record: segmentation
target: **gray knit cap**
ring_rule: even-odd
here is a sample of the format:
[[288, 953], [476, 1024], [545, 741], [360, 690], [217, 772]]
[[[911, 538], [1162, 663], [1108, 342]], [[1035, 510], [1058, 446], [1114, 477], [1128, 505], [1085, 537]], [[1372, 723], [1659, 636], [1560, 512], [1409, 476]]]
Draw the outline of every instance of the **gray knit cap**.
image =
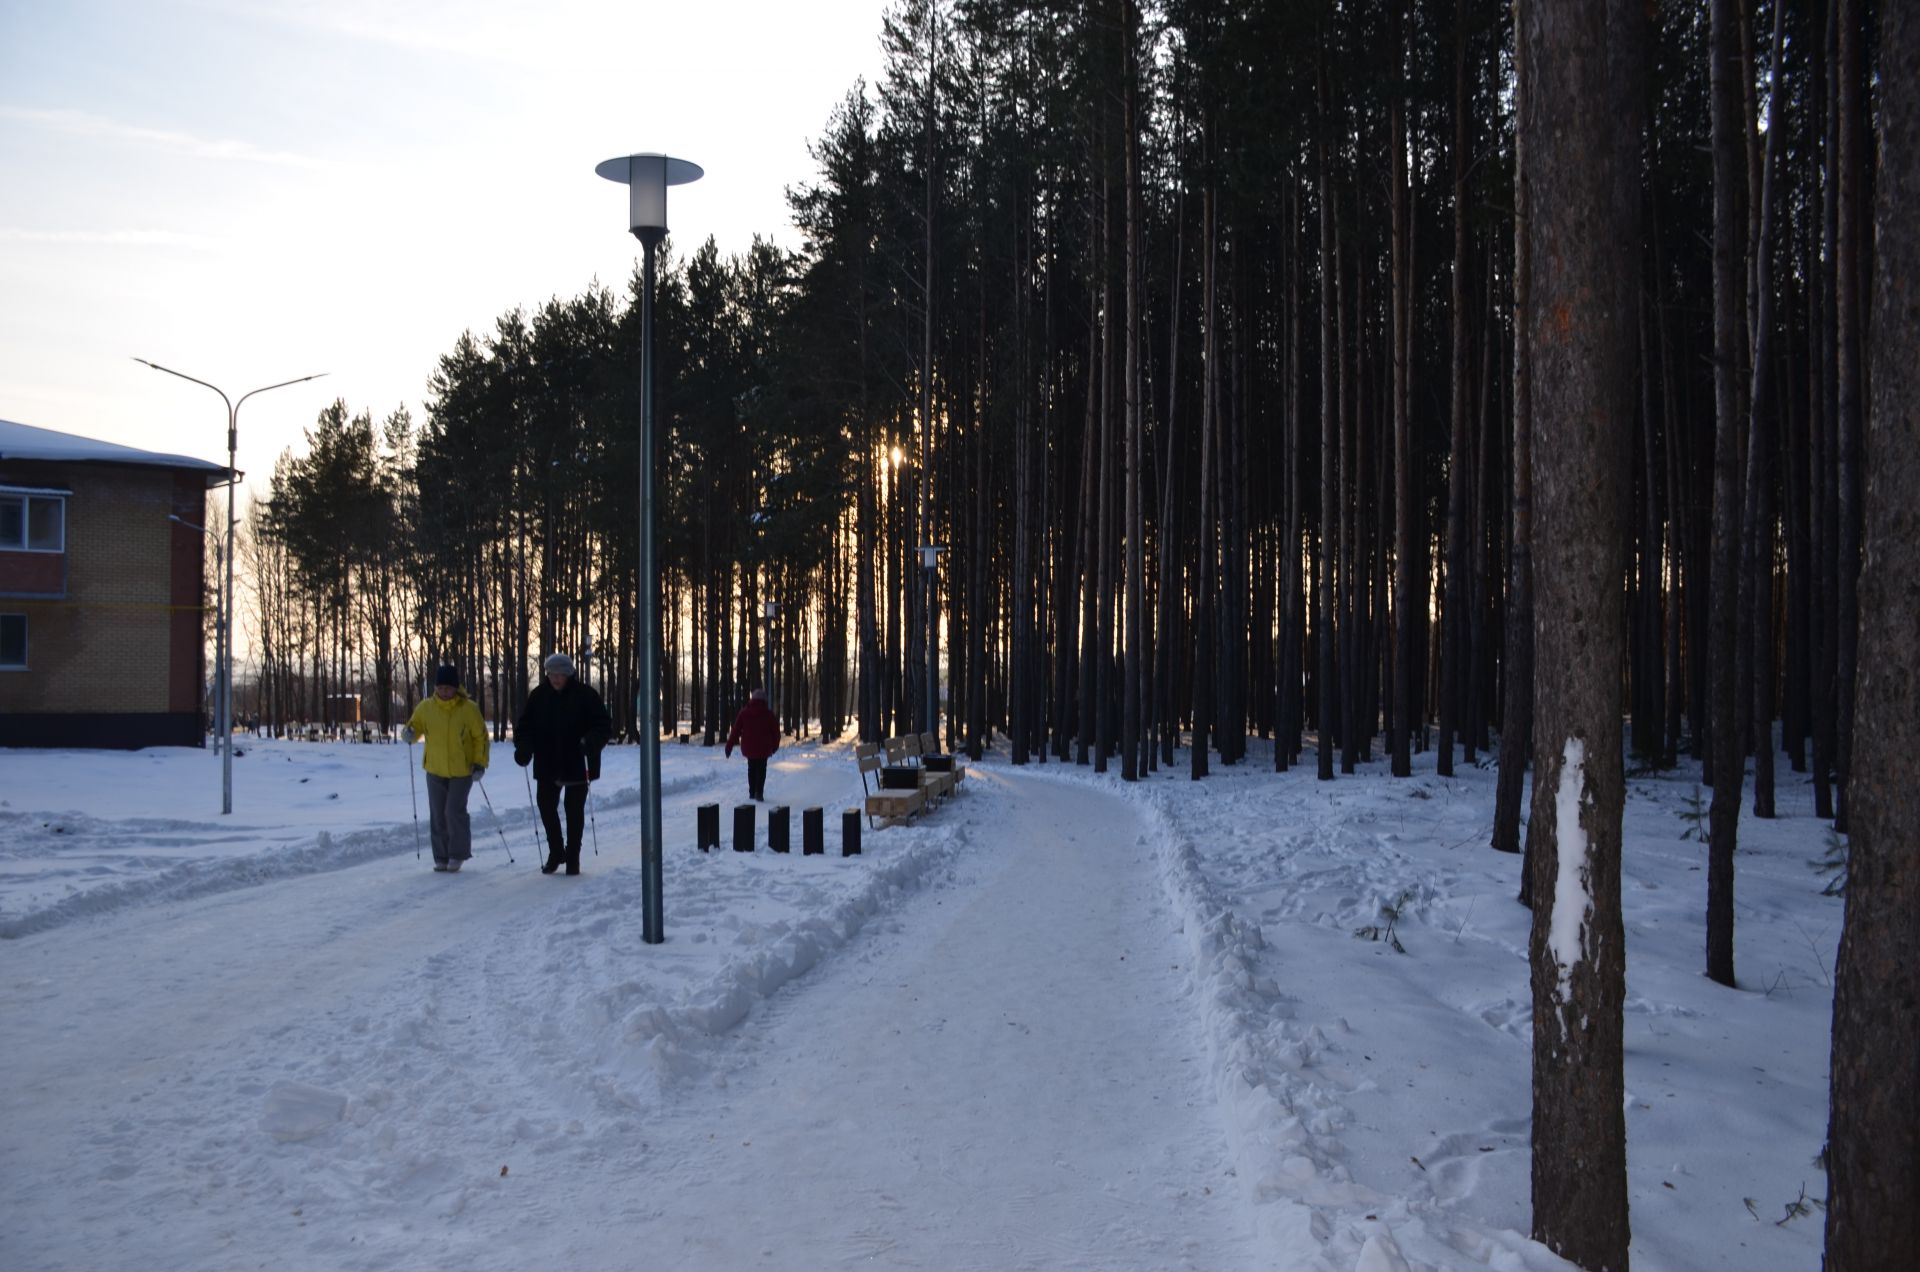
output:
[[546, 658], [543, 669], [550, 674], [555, 673], [570, 677], [576, 675], [576, 668], [572, 659], [566, 653], [555, 653]]

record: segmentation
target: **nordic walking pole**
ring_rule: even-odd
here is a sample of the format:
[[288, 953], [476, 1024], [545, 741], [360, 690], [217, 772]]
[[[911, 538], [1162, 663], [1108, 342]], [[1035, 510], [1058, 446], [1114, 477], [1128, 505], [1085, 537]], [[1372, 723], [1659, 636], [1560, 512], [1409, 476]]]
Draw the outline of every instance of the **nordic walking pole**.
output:
[[417, 785], [411, 760], [412, 743], [410, 739], [407, 743], [407, 770], [409, 774], [410, 795], [412, 796], [414, 836], [416, 843], [416, 861], [420, 860], [420, 833], [417, 802]]
[[596, 857], [600, 855], [598, 851], [597, 840], [597, 824], [593, 814], [590, 791], [591, 783], [589, 783], [585, 802], [591, 830], [594, 853]]
[[526, 783], [530, 810], [530, 837], [534, 839], [536, 851], [535, 862], [539, 863], [544, 854], [540, 836], [540, 819], [529, 772], [523, 767], [523, 777]]
[[481, 788], [482, 794], [501, 840], [511, 863], [516, 861], [508, 844], [501, 821], [493, 807], [482, 780], [473, 783]]

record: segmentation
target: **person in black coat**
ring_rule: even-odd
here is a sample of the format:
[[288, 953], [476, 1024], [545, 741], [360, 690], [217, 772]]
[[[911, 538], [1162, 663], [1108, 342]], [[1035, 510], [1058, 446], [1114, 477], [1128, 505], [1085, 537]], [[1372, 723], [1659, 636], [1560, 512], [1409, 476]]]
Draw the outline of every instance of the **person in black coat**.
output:
[[[611, 718], [598, 692], [576, 679], [574, 662], [565, 653], [555, 653], [544, 661], [545, 678], [530, 694], [514, 728], [515, 762], [524, 768], [531, 762], [537, 785], [537, 804], [550, 848], [542, 872], [552, 874], [564, 863], [567, 875], [578, 875], [583, 821], [589, 783], [599, 778], [601, 753], [611, 734]], [[559, 808], [564, 790], [566, 823], [563, 847]]]

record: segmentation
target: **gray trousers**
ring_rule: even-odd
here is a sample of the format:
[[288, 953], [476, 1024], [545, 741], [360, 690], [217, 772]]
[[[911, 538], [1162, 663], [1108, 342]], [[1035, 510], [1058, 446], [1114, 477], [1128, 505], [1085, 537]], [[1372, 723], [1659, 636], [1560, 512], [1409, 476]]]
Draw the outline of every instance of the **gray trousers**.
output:
[[471, 834], [467, 802], [473, 782], [471, 777], [447, 778], [428, 773], [426, 777], [430, 815], [430, 834], [433, 857], [436, 862], [468, 859], [471, 855]]

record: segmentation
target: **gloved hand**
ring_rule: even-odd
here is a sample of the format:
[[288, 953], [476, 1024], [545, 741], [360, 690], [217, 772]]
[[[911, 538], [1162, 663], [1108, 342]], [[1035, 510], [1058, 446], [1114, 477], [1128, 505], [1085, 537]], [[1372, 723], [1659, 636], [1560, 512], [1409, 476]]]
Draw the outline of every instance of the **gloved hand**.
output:
[[517, 765], [524, 768], [529, 764], [532, 758], [532, 752], [526, 749], [516, 748], [514, 752], [514, 760]]
[[418, 736], [413, 728], [409, 725], [403, 727], [402, 734], [403, 740], [409, 745], [417, 741]]
[[471, 769], [470, 775], [473, 781], [479, 781], [484, 777], [485, 769], [485, 765], [474, 765]]
[[724, 748], [725, 757], [730, 759], [732, 752], [732, 745], [725, 745]]
[[600, 780], [600, 760], [597, 754], [589, 757], [587, 763], [587, 778], [589, 782]]

